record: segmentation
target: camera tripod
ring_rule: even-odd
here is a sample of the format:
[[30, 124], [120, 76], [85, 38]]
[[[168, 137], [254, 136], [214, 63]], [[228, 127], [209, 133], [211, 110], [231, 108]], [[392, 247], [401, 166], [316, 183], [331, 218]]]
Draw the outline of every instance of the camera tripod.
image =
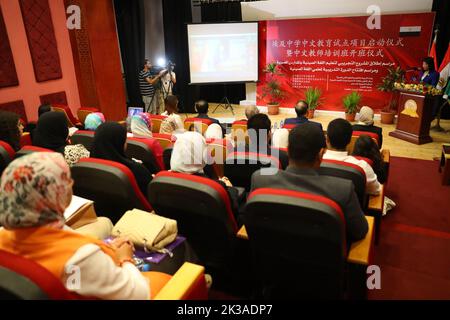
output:
[[230, 109], [232, 114], [235, 115], [234, 112], [233, 106], [231, 104], [227, 96], [227, 87], [228, 86], [224, 85], [224, 97], [221, 101], [216, 107], [213, 112], [214, 114], [219, 107], [223, 107], [225, 110]]

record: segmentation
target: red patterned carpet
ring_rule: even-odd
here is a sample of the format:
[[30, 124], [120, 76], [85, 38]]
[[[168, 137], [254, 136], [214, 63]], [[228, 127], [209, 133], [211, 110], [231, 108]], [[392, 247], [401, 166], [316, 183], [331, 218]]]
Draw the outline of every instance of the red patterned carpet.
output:
[[438, 162], [393, 157], [391, 162], [390, 179], [386, 194], [397, 203], [397, 207], [383, 218], [382, 225], [380, 243], [375, 249], [375, 256], [374, 263], [381, 267], [381, 289], [369, 292], [369, 299], [450, 299], [450, 186], [441, 186], [440, 181], [440, 176], [437, 170]]

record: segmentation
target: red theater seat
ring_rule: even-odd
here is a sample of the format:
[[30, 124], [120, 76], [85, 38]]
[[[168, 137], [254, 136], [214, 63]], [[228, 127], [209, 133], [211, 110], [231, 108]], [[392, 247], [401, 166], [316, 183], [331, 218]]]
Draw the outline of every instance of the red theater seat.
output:
[[372, 138], [377, 145], [379, 146], [379, 138], [377, 134], [372, 132], [358, 131], [353, 131], [351, 140], [348, 146], [347, 147], [347, 152], [350, 154], [352, 154], [354, 149], [354, 146], [358, 138], [363, 135], [366, 135]]
[[298, 124], [284, 124], [282, 128], [285, 129], [291, 130], [295, 128], [297, 125]]
[[87, 150], [91, 151], [92, 146], [94, 139], [95, 131], [81, 130], [77, 130], [71, 137], [70, 139], [72, 144], [82, 144]]
[[176, 137], [170, 134], [153, 133], [153, 138], [157, 140], [160, 144], [163, 149], [163, 150], [173, 145], [173, 144], [176, 140]]
[[224, 167], [224, 175], [232, 182], [234, 186], [245, 188], [248, 193], [251, 188], [251, 177], [254, 172], [262, 168], [266, 168], [271, 167], [281, 169], [281, 164], [278, 158], [270, 155], [251, 152], [237, 152], [235, 151], [228, 155]]
[[156, 139], [146, 138], [127, 138], [127, 146], [126, 155], [130, 158], [134, 158], [142, 161], [143, 163], [152, 174], [154, 174], [164, 169], [163, 154], [163, 150], [159, 143]]
[[373, 165], [373, 161], [370, 159], [365, 157], [359, 156], [355, 156], [353, 157], [359, 160], [363, 160], [364, 161], [372, 167]]
[[59, 104], [52, 104], [52, 107], [53, 111], [61, 112], [65, 114], [68, 122], [68, 126], [71, 127], [82, 126], [82, 123], [73, 115], [71, 110], [67, 105]]
[[20, 149], [16, 154], [16, 158], [18, 158], [22, 156], [36, 152], [54, 152], [54, 151], [50, 149], [27, 145]]
[[321, 196], [289, 190], [264, 188], [255, 190], [250, 194], [246, 207], [245, 223], [252, 252], [253, 262], [253, 272], [256, 279], [258, 298], [285, 298], [296, 299], [303, 298], [312, 299], [319, 298], [334, 299], [343, 297], [345, 286], [346, 253], [347, 249], [344, 214], [338, 204], [331, 200]]
[[0, 299], [5, 300], [45, 300], [49, 299], [62, 300], [75, 299], [79, 296], [69, 292], [63, 285], [60, 279], [58, 279], [46, 269], [40, 265], [32, 261], [8, 252], [0, 250]]
[[186, 118], [184, 122], [184, 124], [185, 130], [189, 130], [190, 126], [193, 124], [200, 124], [201, 126], [202, 133], [203, 135], [206, 131], [209, 125], [210, 125], [214, 122], [213, 121], [209, 119], [197, 118]]
[[367, 196], [365, 192], [366, 188], [366, 178], [364, 170], [358, 165], [342, 161], [326, 159], [323, 159], [321, 165], [319, 169], [319, 174], [323, 175], [336, 177], [341, 178], [352, 181], [354, 185], [356, 194], [357, 194], [360, 204], [363, 209], [367, 207]]
[[13, 148], [7, 143], [3, 141], [0, 140], [0, 175], [2, 174], [4, 170], [9, 164], [9, 163], [13, 161], [15, 157], [15, 152]]
[[151, 212], [152, 208], [147, 200], [140, 190], [133, 174], [129, 168], [122, 164], [115, 162], [101, 159], [91, 158], [83, 158], [75, 165], [71, 169], [74, 182], [74, 194], [94, 201], [95, 210], [99, 215], [109, 217], [115, 224], [126, 211], [135, 208]]
[[233, 145], [230, 140], [224, 139], [206, 139], [207, 146], [209, 154], [214, 160], [213, 167], [213, 169], [217, 177], [224, 177], [224, 164], [229, 153], [233, 152]]
[[159, 133], [160, 131], [160, 127], [162, 122], [167, 116], [158, 115], [150, 114], [149, 114], [152, 124], [152, 133]]
[[208, 271], [213, 273], [220, 272], [227, 278], [232, 277], [231, 265], [233, 261], [233, 253], [236, 242], [237, 224], [235, 220], [230, 199], [226, 190], [216, 181], [203, 177], [193, 175], [164, 171], [157, 174], [148, 187], [148, 198], [158, 215], [177, 220], [179, 233], [187, 237], [190, 244]]

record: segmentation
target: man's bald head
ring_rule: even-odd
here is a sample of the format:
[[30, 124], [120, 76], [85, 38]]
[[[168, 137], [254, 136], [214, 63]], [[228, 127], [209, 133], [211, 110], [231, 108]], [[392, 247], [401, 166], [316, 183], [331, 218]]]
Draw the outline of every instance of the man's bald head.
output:
[[254, 105], [250, 105], [245, 108], [245, 113], [247, 120], [248, 120], [255, 115], [259, 113], [259, 109], [255, 106]]

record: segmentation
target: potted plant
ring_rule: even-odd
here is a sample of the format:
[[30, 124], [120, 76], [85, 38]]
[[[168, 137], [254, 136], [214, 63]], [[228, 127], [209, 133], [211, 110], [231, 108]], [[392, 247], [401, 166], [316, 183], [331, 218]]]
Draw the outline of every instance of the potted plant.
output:
[[353, 91], [347, 95], [343, 98], [344, 109], [345, 109], [346, 120], [353, 122], [355, 121], [355, 117], [358, 110], [358, 106], [362, 97], [357, 91]]
[[381, 114], [381, 123], [386, 124], [393, 124], [397, 108], [398, 96], [398, 92], [395, 85], [397, 83], [401, 83], [403, 80], [405, 72], [399, 67], [389, 67], [387, 70], [387, 74], [382, 80], [381, 84], [378, 85], [378, 90], [384, 92], [390, 92], [390, 96], [389, 103], [382, 109]]
[[281, 84], [277, 78], [284, 75], [280, 72], [279, 72], [277, 63], [269, 63], [263, 71], [267, 74], [268, 80], [263, 88], [263, 99], [267, 96], [270, 98], [267, 104], [268, 110], [268, 114], [273, 115], [277, 115], [279, 112], [279, 105], [280, 101], [284, 96], [281, 86]]
[[308, 111], [307, 118], [312, 119], [314, 116], [314, 112], [317, 107], [321, 104], [321, 100], [320, 98], [322, 94], [321, 90], [319, 88], [313, 87], [309, 87], [305, 92], [305, 100], [308, 105]]

